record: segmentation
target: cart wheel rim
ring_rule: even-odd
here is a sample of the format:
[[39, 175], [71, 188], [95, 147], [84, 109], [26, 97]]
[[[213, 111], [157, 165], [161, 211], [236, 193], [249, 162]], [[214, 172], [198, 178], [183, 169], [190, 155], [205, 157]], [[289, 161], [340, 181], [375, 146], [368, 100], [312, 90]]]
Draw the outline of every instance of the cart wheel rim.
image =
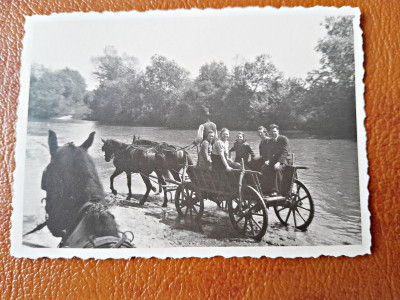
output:
[[238, 197], [229, 201], [228, 204], [229, 215], [234, 229], [240, 233], [252, 238], [256, 240], [260, 240], [264, 235], [266, 231], [268, 223], [268, 219], [267, 210], [264, 202], [261, 196], [258, 192], [247, 187], [246, 191], [243, 195], [248, 197], [252, 200], [244, 199], [243, 200], [240, 208]]
[[176, 209], [179, 215], [184, 217], [189, 216], [198, 219], [203, 215], [204, 209], [204, 202], [202, 198], [200, 193], [193, 190], [190, 185], [185, 184], [185, 187], [179, 186], [175, 195], [175, 203]]
[[274, 206], [274, 210], [278, 218], [282, 224], [287, 225], [292, 218], [294, 227], [300, 230], [306, 230], [312, 221], [314, 216], [314, 206], [312, 198], [308, 190], [303, 183], [297, 180], [294, 180], [292, 191], [288, 199], [287, 205]]

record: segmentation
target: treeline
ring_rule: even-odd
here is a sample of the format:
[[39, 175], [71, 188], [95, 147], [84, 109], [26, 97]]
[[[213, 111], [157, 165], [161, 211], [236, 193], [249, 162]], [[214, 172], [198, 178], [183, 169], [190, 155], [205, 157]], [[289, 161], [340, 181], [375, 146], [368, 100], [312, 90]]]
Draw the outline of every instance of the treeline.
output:
[[203, 120], [205, 111], [209, 111], [212, 115], [211, 119], [220, 127], [245, 130], [272, 123], [278, 123], [283, 130], [302, 130], [316, 134], [334, 137], [355, 138], [355, 111], [354, 56], [352, 20], [350, 17], [333, 17], [325, 19], [326, 36], [320, 40], [315, 50], [321, 54], [321, 65], [319, 69], [309, 73], [307, 79], [286, 78], [276, 67], [267, 54], [258, 56], [252, 61], [238, 64], [229, 70], [223, 62], [209, 62], [202, 66], [197, 77], [191, 80], [188, 72], [174, 61], [159, 55], [154, 55], [145, 70], [139, 70], [137, 59], [131, 56], [119, 55], [113, 47], [106, 47], [103, 55], [92, 59], [99, 84], [95, 90], [86, 94], [81, 98], [90, 108], [90, 118], [105, 124], [115, 124], [137, 126], [166, 126], [170, 128], [196, 128]]
[[106, 124], [116, 124], [146, 126], [166, 126], [170, 128], [196, 128], [204, 119], [204, 111], [209, 111], [219, 127], [228, 127], [234, 129], [253, 129], [260, 124], [274, 122], [278, 123], [285, 129], [299, 128], [300, 116], [296, 114], [302, 104], [301, 94], [305, 93], [304, 82], [294, 79], [286, 80], [273, 64], [268, 55], [258, 56], [254, 61], [235, 66], [231, 71], [223, 62], [213, 62], [205, 64], [200, 68], [198, 76], [192, 81], [189, 77], [189, 73], [175, 62], [158, 55], [153, 56], [149, 65], [143, 71], [139, 70], [134, 57], [120, 56], [114, 48], [109, 47], [104, 50], [104, 56], [93, 58], [97, 70], [95, 74], [100, 82], [99, 87], [94, 91], [90, 100], [90, 107], [92, 111], [92, 118]]
[[79, 117], [86, 117], [90, 115], [90, 111], [84, 102], [84, 98], [86, 94], [86, 84], [84, 79], [79, 72], [66, 68], [62, 70], [53, 71], [40, 65], [33, 64], [31, 71], [29, 97], [29, 117], [35, 119], [45, 119], [58, 116], [73, 115]]

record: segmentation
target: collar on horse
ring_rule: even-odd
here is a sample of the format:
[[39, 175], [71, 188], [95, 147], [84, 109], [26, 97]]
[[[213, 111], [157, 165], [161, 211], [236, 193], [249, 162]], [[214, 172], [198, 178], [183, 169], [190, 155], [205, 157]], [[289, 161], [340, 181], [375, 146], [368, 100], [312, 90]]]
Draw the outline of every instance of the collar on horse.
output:
[[[84, 244], [83, 248], [133, 248], [132, 244], [131, 243], [133, 239], [133, 233], [129, 231], [129, 232], [124, 232], [120, 238], [112, 236], [106, 236], [102, 237], [90, 238], [89, 241]], [[130, 240], [128, 240], [128, 238], [127, 233], [130, 233], [132, 236]]]
[[[96, 237], [92, 236], [88, 238], [90, 239], [83, 245], [83, 248], [133, 248], [132, 242], [134, 238], [134, 234], [130, 231], [125, 231], [127, 232], [122, 233], [121, 237], [109, 236]], [[65, 245], [69, 238], [76, 228], [83, 220], [87, 211], [93, 206], [93, 202], [86, 202], [80, 209], [72, 224], [72, 228], [69, 232], [69, 234], [64, 235], [61, 241], [58, 246], [58, 248], [69, 248]], [[130, 234], [132, 238], [128, 239], [128, 234]]]

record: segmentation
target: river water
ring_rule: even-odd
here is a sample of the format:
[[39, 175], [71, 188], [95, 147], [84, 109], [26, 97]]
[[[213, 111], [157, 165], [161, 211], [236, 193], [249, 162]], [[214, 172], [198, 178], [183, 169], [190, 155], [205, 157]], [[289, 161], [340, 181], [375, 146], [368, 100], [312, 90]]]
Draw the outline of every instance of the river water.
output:
[[[361, 244], [361, 221], [358, 176], [357, 149], [356, 142], [347, 140], [334, 140], [306, 137], [302, 134], [294, 133], [286, 135], [290, 138], [291, 152], [295, 153], [296, 165], [307, 166], [309, 170], [299, 170], [299, 178], [308, 188], [313, 198], [315, 206], [315, 216], [307, 232], [295, 232], [296, 245], [326, 245]], [[45, 192], [40, 189], [40, 182], [42, 172], [49, 162], [50, 156], [47, 143], [48, 132], [49, 128], [57, 133], [59, 146], [72, 141], [79, 145], [87, 138], [90, 132], [96, 131], [95, 141], [89, 151], [94, 160], [105, 191], [109, 193], [109, 177], [114, 169], [112, 163], [106, 163], [101, 148], [102, 144], [101, 139], [111, 138], [126, 143], [131, 143], [134, 133], [142, 138], [158, 141], [162, 141], [179, 146], [186, 146], [192, 141], [196, 133], [194, 130], [171, 130], [163, 128], [111, 126], [100, 125], [95, 122], [71, 120], [53, 120], [44, 122], [29, 122], [26, 150], [25, 184], [23, 208], [24, 220], [23, 228], [25, 233], [44, 220], [44, 208], [40, 200], [45, 197]], [[268, 231], [267, 235], [277, 230], [283, 234], [287, 234], [287, 228], [283, 229], [279, 225], [273, 211], [269, 210], [269, 223], [273, 229]], [[145, 186], [138, 174], [132, 176], [133, 194], [144, 194]], [[245, 131], [246, 139], [258, 155], [259, 139], [256, 132]], [[123, 174], [115, 179], [116, 189], [123, 194], [127, 194], [126, 178]], [[43, 236], [48, 239], [53, 239], [48, 232], [40, 236], [43, 243]], [[230, 141], [232, 145], [234, 141], [235, 131], [232, 131]], [[197, 155], [196, 150], [192, 149], [191, 154], [194, 159]], [[175, 209], [173, 204], [169, 203], [169, 209]], [[55, 239], [51, 245], [56, 245], [59, 239]], [[34, 234], [28, 240], [35, 241]]]

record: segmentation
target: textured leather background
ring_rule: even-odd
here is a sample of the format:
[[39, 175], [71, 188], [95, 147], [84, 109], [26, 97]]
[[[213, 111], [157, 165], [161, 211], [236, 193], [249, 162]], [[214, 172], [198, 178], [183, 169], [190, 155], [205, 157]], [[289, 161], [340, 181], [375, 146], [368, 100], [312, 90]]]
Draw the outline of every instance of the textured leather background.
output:
[[[400, 165], [399, 137], [400, 97], [400, 58], [400, 0], [330, 1], [233, 1], [221, 0], [209, 1], [137, 0], [133, 1], [105, 0], [81, 1], [75, 0], [23, 1], [0, 0], [0, 115], [1, 119], [0, 160], [1, 167], [0, 184], [0, 288], [3, 298], [66, 298], [129, 298], [133, 296], [149, 298], [203, 297], [220, 298], [232, 297], [241, 298], [281, 297], [287, 299], [318, 298], [400, 299], [400, 218], [399, 209], [400, 195], [398, 186]], [[188, 259], [174, 260], [142, 259], [98, 261], [86, 260], [15, 259], [9, 256], [10, 243], [9, 239], [12, 191], [12, 173], [15, 167], [15, 128], [22, 44], [24, 15], [49, 14], [54, 12], [167, 9], [197, 7], [202, 8], [211, 7], [220, 8], [228, 6], [293, 6], [297, 5], [310, 6], [318, 5], [333, 6], [360, 6], [362, 14], [362, 27], [364, 34], [366, 101], [368, 143], [370, 182], [370, 205], [373, 242], [372, 255], [353, 258], [341, 258], [322, 257], [315, 259], [224, 259], [220, 257], [212, 259]]]

